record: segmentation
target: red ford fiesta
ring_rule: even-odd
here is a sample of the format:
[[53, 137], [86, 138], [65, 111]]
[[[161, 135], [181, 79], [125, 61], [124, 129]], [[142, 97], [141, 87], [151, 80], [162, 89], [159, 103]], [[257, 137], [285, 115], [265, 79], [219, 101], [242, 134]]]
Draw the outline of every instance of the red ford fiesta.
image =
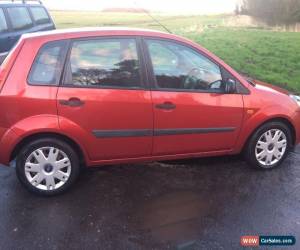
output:
[[270, 169], [280, 165], [289, 152], [300, 140], [300, 97], [288, 93], [280, 89], [256, 82], [251, 82], [244, 78], [218, 58], [197, 44], [177, 36], [155, 31], [128, 29], [97, 29], [95, 30], [67, 30], [25, 35], [7, 57], [0, 70], [0, 163], [8, 166], [11, 161], [16, 160], [17, 175], [22, 184], [31, 191], [44, 195], [53, 195], [63, 192], [74, 183], [79, 174], [81, 166], [94, 166], [108, 164], [172, 159], [244, 153], [248, 162], [257, 168]]

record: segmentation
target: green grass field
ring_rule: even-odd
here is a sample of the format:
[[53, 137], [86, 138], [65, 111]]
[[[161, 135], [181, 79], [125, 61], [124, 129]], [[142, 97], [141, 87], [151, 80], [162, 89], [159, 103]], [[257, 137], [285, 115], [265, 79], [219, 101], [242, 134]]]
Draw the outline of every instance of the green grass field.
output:
[[[225, 25], [228, 15], [208, 16], [181, 16], [153, 15], [165, 25], [174, 33], [187, 37], [202, 45], [214, 53], [237, 70], [254, 78], [278, 85], [300, 93], [300, 33], [278, 32], [256, 28], [244, 27], [239, 28], [229, 27]], [[113, 13], [91, 12], [67, 12], [53, 11], [51, 13], [58, 28], [65, 28], [90, 26], [123, 26], [149, 28], [153, 29], [162, 30], [162, 28], [145, 14], [139, 13]]]

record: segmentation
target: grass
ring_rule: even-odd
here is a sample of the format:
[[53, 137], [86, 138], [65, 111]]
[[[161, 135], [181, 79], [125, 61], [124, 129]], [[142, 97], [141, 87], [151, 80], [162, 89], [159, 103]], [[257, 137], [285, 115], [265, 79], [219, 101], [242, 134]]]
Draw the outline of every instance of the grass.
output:
[[223, 28], [208, 30], [200, 35], [190, 34], [185, 35], [199, 43], [216, 54], [230, 65], [237, 70], [254, 78], [278, 85], [294, 91], [299, 92], [300, 90], [300, 33], [276, 32], [261, 30]]
[[[187, 37], [202, 45], [214, 53], [238, 71], [246, 74], [254, 78], [281, 86], [300, 93], [300, 33], [281, 32], [243, 27], [241, 28], [227, 27], [224, 25], [229, 15], [205, 16], [179, 16], [157, 15], [153, 15], [170, 29], [174, 33]], [[148, 28], [162, 30], [160, 26], [149, 18], [146, 14], [138, 13], [112, 13], [90, 12], [63, 12], [55, 11], [51, 13], [56, 23], [58, 28], [64, 28], [90, 26], [124, 26]]]

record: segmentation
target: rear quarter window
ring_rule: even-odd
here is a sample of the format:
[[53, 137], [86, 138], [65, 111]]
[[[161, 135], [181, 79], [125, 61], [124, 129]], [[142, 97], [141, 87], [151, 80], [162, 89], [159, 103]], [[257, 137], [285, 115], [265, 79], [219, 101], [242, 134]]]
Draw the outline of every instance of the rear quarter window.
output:
[[15, 30], [19, 30], [28, 28], [32, 27], [33, 24], [29, 13], [26, 7], [11, 7], [7, 8], [8, 13], [12, 26], [13, 29]]
[[3, 10], [3, 9], [0, 8], [0, 32], [4, 32], [8, 30], [8, 28], [7, 24]]
[[67, 41], [57, 41], [48, 43], [41, 48], [38, 53], [35, 59], [29, 74], [28, 81], [29, 85], [58, 85], [59, 83], [62, 70], [64, 63], [65, 53], [66, 55]]
[[31, 12], [35, 22], [37, 23], [35, 24], [43, 24], [50, 23], [50, 19], [46, 11], [43, 7], [30, 7]]

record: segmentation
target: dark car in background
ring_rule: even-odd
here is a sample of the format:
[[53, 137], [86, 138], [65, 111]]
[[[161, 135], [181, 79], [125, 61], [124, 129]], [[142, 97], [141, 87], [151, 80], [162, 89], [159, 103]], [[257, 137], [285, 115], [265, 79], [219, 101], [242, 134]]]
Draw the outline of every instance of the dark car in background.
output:
[[20, 38], [22, 34], [56, 29], [51, 17], [41, 1], [24, 1], [26, 0], [18, 1], [15, 0], [7, 1], [0, 0], [0, 64], [2, 63], [8, 53]]

